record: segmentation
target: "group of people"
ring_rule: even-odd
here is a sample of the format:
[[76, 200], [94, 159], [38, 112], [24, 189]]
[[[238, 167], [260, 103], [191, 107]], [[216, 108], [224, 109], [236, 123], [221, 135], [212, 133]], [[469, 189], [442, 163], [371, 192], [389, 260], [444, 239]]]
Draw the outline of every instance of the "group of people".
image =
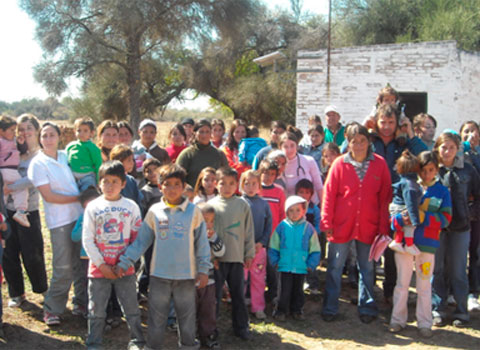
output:
[[[102, 348], [103, 330], [116, 325], [123, 314], [131, 334], [129, 349], [161, 349], [165, 329], [177, 327], [182, 348], [219, 348], [217, 320], [222, 298], [231, 299], [233, 333], [241, 339], [250, 340], [248, 305], [256, 319], [266, 319], [266, 302], [274, 303], [274, 320], [304, 320], [305, 288], [315, 295], [321, 289], [318, 265], [327, 265], [321, 316], [328, 323], [338, 316], [342, 276], [347, 260], [358, 286], [358, 309], [361, 322], [371, 323], [379, 314], [374, 294], [375, 264], [370, 258], [372, 243], [381, 235], [394, 238], [384, 253], [384, 298], [393, 307], [389, 330], [400, 333], [407, 323], [408, 288], [415, 264], [417, 296], [416, 318], [421, 337], [432, 337], [432, 326], [446, 325], [449, 296], [454, 298], [453, 326], [461, 327], [469, 323], [469, 310], [478, 309], [480, 215], [480, 128], [474, 120], [464, 123], [459, 132], [445, 129], [435, 141], [436, 120], [425, 112], [410, 120], [399, 113], [397, 92], [389, 86], [379, 92], [376, 106], [362, 124], [353, 121], [343, 126], [338, 108], [330, 105], [325, 110], [325, 127], [319, 116], [311, 116], [305, 136], [298, 128], [275, 120], [270, 127], [270, 145], [260, 137], [257, 128], [235, 119], [227, 132], [223, 120], [186, 119], [170, 128], [168, 145], [164, 148], [156, 143], [157, 124], [147, 118], [140, 123], [137, 141], [128, 123], [105, 120], [97, 128], [90, 118], [76, 119], [74, 127], [77, 138], [60, 151], [60, 128], [52, 122], [41, 123], [30, 113], [16, 118], [0, 116], [0, 169], [3, 177], [0, 224], [5, 245], [2, 262], [9, 295], [8, 307], [18, 307], [26, 300], [22, 267], [23, 263], [34, 293], [44, 294], [44, 322], [50, 326], [59, 325], [73, 284], [72, 314], [88, 317], [87, 349]], [[40, 196], [52, 245], [52, 278], [47, 285], [39, 209]], [[148, 299], [148, 327], [146, 339], [142, 332], [139, 302]]]

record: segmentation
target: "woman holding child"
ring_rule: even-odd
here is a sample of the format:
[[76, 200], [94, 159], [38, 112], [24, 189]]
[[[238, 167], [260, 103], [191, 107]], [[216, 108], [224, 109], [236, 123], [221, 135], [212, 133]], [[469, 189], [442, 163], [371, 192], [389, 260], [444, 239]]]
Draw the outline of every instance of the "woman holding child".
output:
[[389, 215], [388, 208], [391, 198], [391, 183], [389, 169], [384, 159], [372, 152], [368, 129], [356, 123], [347, 128], [346, 135], [348, 142], [349, 152], [334, 161], [326, 181], [322, 206], [321, 229], [325, 232], [329, 242], [328, 253], [328, 265], [322, 317], [325, 321], [333, 321], [338, 313], [338, 309], [342, 272], [351, 244], [355, 244], [357, 252], [357, 261], [360, 275], [358, 287], [358, 308], [361, 321], [368, 324], [376, 318], [378, 311], [374, 298], [373, 286], [374, 282], [374, 268], [373, 261], [368, 261], [370, 247], [377, 234], [389, 234]]
[[85, 293], [82, 282], [83, 274], [80, 259], [80, 242], [74, 243], [71, 239], [71, 232], [82, 210], [78, 200], [79, 191], [72, 173], [68, 165], [66, 153], [58, 150], [60, 130], [56, 124], [45, 122], [40, 129], [40, 143], [42, 148], [32, 160], [28, 169], [28, 178], [41, 194], [43, 199], [46, 223], [50, 232], [52, 248], [52, 276], [49, 289], [45, 297], [44, 308], [44, 320], [47, 325], [56, 325], [60, 323], [60, 315], [64, 312], [68, 298], [69, 291], [72, 281], [75, 281], [75, 295], [73, 301], [74, 309], [85, 309]]
[[[40, 126], [38, 119], [33, 114], [24, 114], [17, 118], [17, 128], [18, 138], [23, 138], [28, 148], [26, 153], [20, 156], [20, 162], [18, 170], [22, 178], [5, 186], [3, 190], [5, 195], [8, 199], [6, 204], [8, 212], [11, 235], [6, 241], [3, 256], [3, 266], [5, 277], [8, 283], [8, 290], [10, 299], [8, 303], [9, 307], [19, 307], [25, 299], [24, 277], [22, 271], [22, 260], [34, 293], [44, 293], [48, 289], [44, 257], [44, 249], [39, 210], [39, 193], [27, 177], [27, 170], [32, 160], [37, 154], [40, 148], [38, 139]], [[30, 224], [30, 228], [21, 225], [11, 219], [15, 211], [12, 198], [8, 195], [14, 190], [28, 189], [28, 206], [27, 211]]]

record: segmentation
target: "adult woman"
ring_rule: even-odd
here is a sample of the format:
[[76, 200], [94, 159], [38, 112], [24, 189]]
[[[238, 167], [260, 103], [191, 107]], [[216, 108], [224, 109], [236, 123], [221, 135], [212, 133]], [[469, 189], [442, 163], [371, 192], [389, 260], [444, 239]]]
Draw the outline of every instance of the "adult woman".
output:
[[111, 120], [105, 120], [98, 126], [97, 137], [97, 146], [101, 149], [102, 153], [102, 157], [103, 161], [108, 161], [110, 152], [113, 147], [119, 143], [119, 130], [118, 126], [115, 121]]
[[251, 168], [247, 165], [243, 164], [239, 161], [238, 153], [240, 141], [244, 138], [248, 137], [248, 128], [245, 122], [241, 119], [237, 119], [232, 122], [230, 127], [225, 145], [222, 149], [225, 154], [227, 160], [230, 167], [235, 169], [240, 177], [245, 170]]
[[226, 128], [224, 123], [223, 120], [214, 118], [211, 123], [212, 127], [211, 141], [213, 145], [217, 148], [219, 148], [223, 145], [224, 141], [224, 136]]
[[74, 177], [68, 165], [66, 153], [58, 150], [58, 145], [60, 134], [58, 126], [49, 122], [45, 122], [40, 129], [40, 141], [42, 148], [32, 160], [28, 170], [28, 178], [39, 191], [43, 199], [46, 223], [50, 233], [52, 248], [52, 276], [49, 288], [45, 297], [44, 308], [44, 320], [47, 325], [55, 325], [60, 323], [59, 316], [65, 309], [72, 280], [76, 281], [75, 286], [74, 309], [85, 310], [85, 293], [82, 282], [82, 271], [80, 259], [80, 242], [76, 243], [71, 240], [71, 232], [82, 210], [77, 198], [79, 193]]
[[416, 136], [422, 140], [429, 150], [433, 148], [435, 141], [435, 131], [436, 133], [437, 122], [434, 117], [428, 114], [424, 113], [420, 113], [414, 117], [413, 122], [413, 128]]
[[369, 324], [379, 313], [375, 302], [373, 289], [374, 281], [374, 268], [373, 261], [368, 261], [370, 247], [376, 235], [389, 233], [389, 217], [388, 206], [390, 202], [392, 193], [390, 175], [387, 164], [383, 158], [373, 153], [370, 145], [368, 129], [357, 123], [348, 127], [346, 134], [349, 147], [349, 152], [335, 160], [331, 168], [325, 185], [322, 209], [321, 226], [326, 235], [329, 242], [328, 253], [328, 263], [326, 285], [322, 316], [325, 321], [332, 321], [338, 312], [339, 297], [340, 293], [342, 272], [351, 244], [355, 244], [360, 277], [358, 287], [358, 308], [361, 321]]
[[[443, 185], [449, 188], [452, 201], [452, 220], [449, 226], [440, 233], [440, 246], [436, 252], [433, 282], [433, 324], [437, 326], [445, 325], [448, 292], [450, 287], [456, 302], [456, 308], [453, 315], [453, 325], [459, 327], [464, 326], [469, 320], [467, 301], [469, 289], [469, 284], [466, 271], [467, 267], [467, 256], [470, 240], [470, 217], [478, 218], [480, 205], [480, 181], [479, 176], [474, 167], [457, 156], [461, 139], [453, 133], [445, 132], [438, 137], [433, 150], [437, 155], [440, 163], [439, 178]], [[469, 209], [469, 198], [473, 198], [473, 206]]]
[[21, 156], [20, 164], [18, 170], [22, 177], [21, 179], [4, 187], [4, 193], [6, 197], [11, 191], [28, 188], [29, 198], [27, 210], [31, 228], [26, 228], [11, 219], [15, 211], [12, 198], [8, 197], [7, 206], [11, 235], [6, 241], [3, 259], [3, 266], [5, 277], [8, 283], [8, 288], [10, 299], [8, 303], [9, 307], [18, 307], [25, 299], [24, 279], [22, 271], [22, 261], [31, 284], [33, 293], [45, 293], [48, 287], [44, 256], [44, 248], [39, 211], [39, 193], [27, 177], [27, 170], [30, 163], [40, 149], [38, 137], [40, 126], [37, 118], [31, 114], [23, 114], [17, 120], [18, 139], [23, 138], [28, 146], [28, 151]]
[[194, 187], [197, 179], [202, 169], [209, 166], [215, 169], [222, 167], [228, 166], [228, 163], [223, 152], [216, 149], [210, 142], [211, 132], [211, 125], [209, 121], [205, 119], [201, 119], [194, 125], [194, 136], [195, 136], [193, 144], [182, 151], [177, 158], [177, 164], [183, 167], [187, 172], [187, 183]]
[[127, 120], [122, 120], [117, 123], [118, 129], [118, 137], [119, 143], [121, 143], [130, 146], [132, 143], [134, 135], [133, 131], [129, 124]]
[[308, 179], [314, 184], [314, 195], [312, 198], [312, 202], [318, 205], [322, 197], [323, 186], [320, 173], [319, 168], [314, 158], [304, 155], [298, 153], [298, 137], [292, 132], [288, 131], [281, 136], [279, 145], [281, 150], [285, 153], [287, 160], [286, 166], [284, 172], [284, 177], [286, 184], [287, 197], [295, 194], [295, 186], [298, 181], [302, 179]]

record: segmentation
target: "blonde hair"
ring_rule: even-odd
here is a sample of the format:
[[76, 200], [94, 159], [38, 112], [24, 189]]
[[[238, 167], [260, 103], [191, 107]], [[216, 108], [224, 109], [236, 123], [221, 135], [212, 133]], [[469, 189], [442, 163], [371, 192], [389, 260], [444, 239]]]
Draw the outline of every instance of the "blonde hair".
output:
[[261, 182], [260, 171], [250, 169], [242, 173], [240, 180], [240, 189], [243, 193], [244, 191], [244, 185], [247, 179], [250, 178], [254, 178], [258, 181], [259, 185]]

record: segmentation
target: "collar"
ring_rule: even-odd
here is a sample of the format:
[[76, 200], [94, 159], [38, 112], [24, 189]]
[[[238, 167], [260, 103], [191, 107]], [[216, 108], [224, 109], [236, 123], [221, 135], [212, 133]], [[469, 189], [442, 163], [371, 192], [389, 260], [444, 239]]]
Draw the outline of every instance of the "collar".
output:
[[165, 198], [163, 197], [162, 197], [159, 203], [160, 209], [165, 210], [176, 210], [178, 209], [184, 212], [185, 212], [189, 202], [185, 197], [182, 197], [183, 199], [182, 203], [179, 204], [172, 208], [172, 207], [165, 202]]
[[353, 159], [350, 152], [347, 152], [344, 157], [343, 160], [344, 163], [348, 163], [354, 165], [363, 164], [367, 161], [371, 161], [374, 160], [374, 156], [372, 151], [370, 150], [369, 149], [366, 159], [362, 162], [358, 162]]
[[464, 167], [464, 156], [463, 154], [459, 156], [458, 154], [457, 154], [451, 167], [446, 167], [445, 165], [441, 164], [440, 163], [440, 167], [443, 167], [447, 169], [451, 169], [456, 168], [463, 169]]
[[420, 177], [418, 181], [418, 182], [421, 186], [425, 188], [433, 186], [438, 180], [438, 176], [436, 176], [432, 181], [428, 183], [423, 181]]
[[304, 217], [301, 219], [297, 221], [293, 221], [291, 220], [287, 217], [285, 220], [291, 225], [298, 225], [302, 224], [306, 222], [306, 218]]

